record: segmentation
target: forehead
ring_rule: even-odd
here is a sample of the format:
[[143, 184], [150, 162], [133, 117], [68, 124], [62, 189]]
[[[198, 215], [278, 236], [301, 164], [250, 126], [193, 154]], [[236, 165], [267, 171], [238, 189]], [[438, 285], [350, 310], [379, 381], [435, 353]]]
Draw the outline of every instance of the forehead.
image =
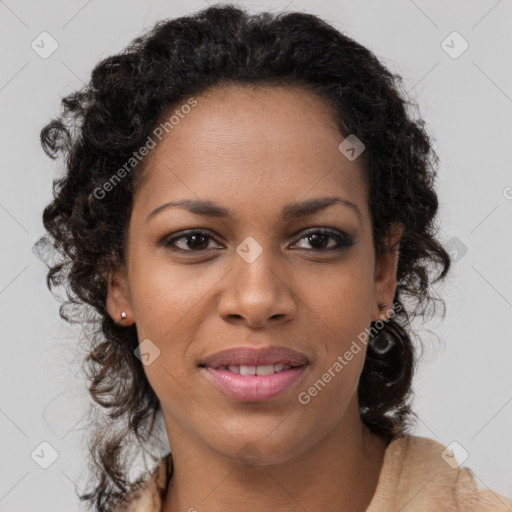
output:
[[194, 98], [197, 103], [193, 108], [180, 110], [180, 105], [176, 105], [168, 113], [169, 118], [174, 115], [173, 126], [148, 156], [144, 178], [136, 195], [136, 202], [145, 209], [155, 207], [155, 203], [184, 198], [198, 198], [241, 205], [247, 209], [258, 204], [269, 211], [274, 205], [280, 210], [282, 204], [314, 197], [340, 194], [350, 201], [358, 203], [362, 210], [366, 208], [367, 191], [361, 162], [350, 161], [341, 154], [338, 148], [344, 137], [340, 132], [332, 109], [326, 100], [304, 89], [278, 86], [257, 86], [232, 85], [213, 89]]

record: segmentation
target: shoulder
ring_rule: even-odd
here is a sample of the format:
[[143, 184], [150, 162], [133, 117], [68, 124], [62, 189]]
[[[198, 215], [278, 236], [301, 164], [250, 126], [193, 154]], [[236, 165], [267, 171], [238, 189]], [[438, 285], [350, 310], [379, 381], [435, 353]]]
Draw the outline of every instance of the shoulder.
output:
[[164, 495], [172, 472], [172, 461], [170, 453], [158, 460], [158, 464], [151, 470], [143, 474], [133, 485], [132, 489], [126, 496], [123, 501], [114, 508], [114, 512], [160, 512]]
[[468, 468], [458, 466], [451, 452], [441, 443], [428, 438], [407, 435], [391, 442], [386, 451], [377, 489], [367, 512], [387, 512], [393, 510], [404, 512], [435, 510], [441, 512], [445, 511], [484, 512], [512, 512], [512, 502], [504, 497], [488, 489], [479, 488], [475, 481], [473, 472]]

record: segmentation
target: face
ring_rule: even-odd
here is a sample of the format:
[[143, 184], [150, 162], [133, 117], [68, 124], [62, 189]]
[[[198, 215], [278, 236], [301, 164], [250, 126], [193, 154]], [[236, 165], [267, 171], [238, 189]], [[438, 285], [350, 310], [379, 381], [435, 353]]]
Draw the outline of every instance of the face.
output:
[[[258, 87], [232, 86], [195, 97], [198, 104], [171, 129], [149, 156], [144, 177], [135, 193], [126, 246], [126, 263], [109, 285], [107, 307], [112, 317], [122, 325], [136, 324], [141, 351], [147, 353], [144, 371], [161, 404], [171, 449], [192, 439], [196, 446], [236, 459], [250, 445], [262, 464], [287, 460], [317, 444], [333, 429], [359, 421], [357, 386], [365, 355], [365, 344], [348, 360], [344, 356], [372, 320], [379, 320], [378, 301], [391, 304], [396, 284], [396, 254], [375, 258], [367, 191], [360, 158], [350, 162], [337, 148], [343, 139], [326, 102], [308, 91], [272, 86]], [[258, 349], [278, 346], [296, 352], [273, 354], [274, 359], [296, 357], [293, 368], [269, 375], [224, 377], [231, 370], [202, 366], [211, 355], [232, 348]], [[208, 201], [226, 214], [220, 215], [167, 204], [182, 200]], [[314, 208], [289, 207], [327, 198], [338, 200]], [[327, 371], [332, 377], [315, 391], [309, 390]], [[265, 379], [265, 384], [241, 385], [242, 378]], [[231, 353], [231, 367], [243, 361]], [[269, 364], [260, 357], [258, 366], [268, 368]], [[120, 321], [120, 311], [127, 312], [126, 320]], [[346, 362], [339, 371], [340, 357]]]

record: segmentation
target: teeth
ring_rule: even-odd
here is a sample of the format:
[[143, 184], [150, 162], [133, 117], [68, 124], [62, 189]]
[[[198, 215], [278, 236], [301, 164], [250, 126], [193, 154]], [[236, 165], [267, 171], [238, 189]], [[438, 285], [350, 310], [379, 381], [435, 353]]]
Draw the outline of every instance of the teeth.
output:
[[252, 376], [256, 375], [261, 376], [269, 375], [290, 369], [291, 367], [290, 365], [278, 364], [259, 365], [258, 366], [252, 365], [235, 365], [223, 366], [219, 367], [219, 370], [228, 370], [233, 373], [248, 376], [246, 375]]
[[274, 373], [274, 365], [271, 364], [269, 365], [256, 366], [256, 374], [259, 375], [270, 375]]
[[248, 366], [242, 365], [239, 367], [240, 371], [240, 375], [255, 375], [256, 373], [256, 366]]

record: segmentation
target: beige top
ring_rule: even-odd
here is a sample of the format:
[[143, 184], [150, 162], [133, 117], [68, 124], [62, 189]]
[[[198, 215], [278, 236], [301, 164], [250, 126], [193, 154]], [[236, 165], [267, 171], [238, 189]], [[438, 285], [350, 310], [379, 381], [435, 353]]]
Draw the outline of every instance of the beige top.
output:
[[[471, 469], [459, 467], [443, 445], [431, 439], [407, 435], [391, 442], [387, 447], [375, 494], [366, 512], [512, 512], [512, 501], [486, 488], [478, 488]], [[162, 458], [156, 468], [145, 476], [140, 478], [135, 487], [115, 512], [161, 512], [162, 501], [171, 472], [170, 454]]]

